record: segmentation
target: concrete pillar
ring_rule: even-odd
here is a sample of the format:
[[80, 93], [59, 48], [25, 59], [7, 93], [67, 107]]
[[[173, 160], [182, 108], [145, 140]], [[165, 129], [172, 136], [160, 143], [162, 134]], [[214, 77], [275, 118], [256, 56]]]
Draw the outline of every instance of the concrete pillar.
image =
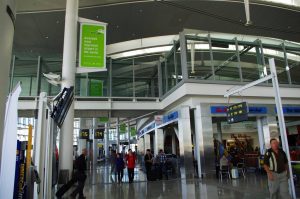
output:
[[138, 149], [138, 153], [141, 154], [145, 154], [144, 139], [143, 137], [139, 138], [137, 141]]
[[155, 129], [154, 142], [154, 154], [155, 156], [158, 155], [160, 149], [163, 149], [164, 151], [164, 134], [163, 129]]
[[7, 99], [9, 84], [8, 86], [9, 78], [9, 73], [11, 61], [13, 41], [14, 35], [14, 22], [7, 12], [7, 7], [9, 7], [12, 12], [14, 19], [15, 17], [15, 10], [16, 12], [15, 0], [0, 0], [0, 22], [1, 26], [0, 31], [0, 65], [1, 63], [0, 84], [2, 86], [0, 90], [0, 162], [1, 158], [3, 141], [4, 121], [5, 115], [6, 99]]
[[151, 149], [151, 145], [150, 134], [145, 134], [144, 137], [144, 153], [147, 149]]
[[119, 124], [119, 118], [117, 118], [116, 123], [116, 127], [117, 141], [117, 153], [120, 152], [121, 152], [120, 147], [120, 139]]
[[130, 123], [128, 120], [127, 125], [127, 131], [128, 145], [128, 149], [131, 149], [130, 142]]
[[210, 112], [210, 107], [209, 105], [201, 104], [202, 105], [197, 105], [195, 111], [194, 109], [195, 119], [195, 128], [196, 142], [197, 154], [198, 170], [199, 176], [205, 176], [214, 174], [215, 175], [216, 174], [211, 171], [213, 171], [215, 167], [214, 150], [213, 135], [213, 131], [212, 118]]
[[104, 138], [105, 142], [104, 143], [105, 157], [108, 158], [110, 153], [109, 150], [109, 129], [110, 127], [108, 123], [105, 123], [105, 133]]
[[279, 134], [278, 130], [277, 121], [275, 116], [269, 116], [260, 118], [261, 119], [263, 135], [264, 143], [264, 149], [266, 149], [270, 148], [270, 139], [273, 138], [279, 138]]
[[192, 151], [192, 139], [191, 135], [192, 135], [191, 129], [190, 116], [190, 110], [188, 106], [184, 106], [179, 109], [178, 129], [178, 133], [180, 152], [180, 166], [181, 178], [193, 178], [194, 176], [193, 158]]
[[[65, 25], [64, 36], [63, 58], [62, 71], [62, 80], [63, 78], [61, 88], [73, 86], [75, 85], [76, 58], [77, 48], [77, 34], [78, 12], [78, 0], [67, 0], [66, 7]], [[59, 169], [69, 170], [69, 177], [71, 176], [71, 172], [73, 168], [73, 158], [72, 154], [73, 148], [73, 142], [74, 120], [74, 103], [72, 103], [69, 110], [67, 114], [63, 125], [62, 126], [60, 136], [59, 165]]]
[[259, 118], [258, 116], [257, 121], [257, 126], [258, 134], [259, 142], [260, 154], [264, 154], [265, 150], [266, 150], [265, 146], [263, 129], [263, 123], [262, 118]]

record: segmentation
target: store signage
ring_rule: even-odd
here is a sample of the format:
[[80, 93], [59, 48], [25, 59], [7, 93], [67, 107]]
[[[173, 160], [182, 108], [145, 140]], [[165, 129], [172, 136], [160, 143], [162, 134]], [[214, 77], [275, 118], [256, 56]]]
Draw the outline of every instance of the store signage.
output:
[[[300, 114], [300, 107], [283, 107], [283, 113], [286, 114]], [[275, 107], [275, 111], [277, 114], [277, 110]]]
[[104, 137], [104, 133], [105, 129], [95, 129], [94, 132], [94, 139], [102, 139], [103, 141]]
[[163, 122], [163, 123], [167, 123], [174, 120], [178, 119], [179, 113], [178, 115], [178, 111], [174, 111], [176, 112], [172, 112], [165, 116], [164, 115]]
[[79, 139], [89, 139], [90, 130], [88, 129], [81, 129], [79, 133]]
[[229, 124], [234, 123], [240, 122], [243, 121], [247, 121], [248, 119], [248, 106], [246, 102], [241, 102], [243, 103], [232, 104], [234, 105], [228, 106], [227, 111], [227, 121]]
[[[89, 20], [89, 22], [82, 22], [80, 25], [80, 29], [79, 64], [79, 70], [76, 72], [83, 72], [85, 71], [80, 71], [80, 69], [93, 69], [96, 71], [90, 70], [85, 72], [86, 72], [106, 71], [106, 28], [107, 24], [96, 21], [93, 21]], [[81, 20], [85, 21], [85, 19]]]
[[[227, 112], [227, 107], [225, 106], [211, 106], [211, 114], [226, 114]], [[249, 107], [249, 114], [267, 114], [267, 107]]]

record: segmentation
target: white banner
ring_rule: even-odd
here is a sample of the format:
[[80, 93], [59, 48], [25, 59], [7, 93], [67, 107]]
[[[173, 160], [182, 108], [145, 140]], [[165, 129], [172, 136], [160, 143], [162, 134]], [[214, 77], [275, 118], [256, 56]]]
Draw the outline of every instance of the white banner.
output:
[[14, 188], [15, 173], [16, 159], [17, 135], [18, 111], [18, 99], [21, 92], [20, 84], [19, 83], [8, 97], [6, 104], [6, 109], [4, 125], [3, 145], [2, 152], [2, 158], [0, 174], [0, 198], [13, 198]]

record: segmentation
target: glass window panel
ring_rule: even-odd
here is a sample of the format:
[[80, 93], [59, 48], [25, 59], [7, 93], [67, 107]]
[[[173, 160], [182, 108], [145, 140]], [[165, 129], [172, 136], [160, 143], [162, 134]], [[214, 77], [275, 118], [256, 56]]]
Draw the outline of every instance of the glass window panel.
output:
[[132, 59], [127, 59], [129, 60], [113, 60], [112, 63], [112, 96], [115, 97], [133, 97], [133, 64]]

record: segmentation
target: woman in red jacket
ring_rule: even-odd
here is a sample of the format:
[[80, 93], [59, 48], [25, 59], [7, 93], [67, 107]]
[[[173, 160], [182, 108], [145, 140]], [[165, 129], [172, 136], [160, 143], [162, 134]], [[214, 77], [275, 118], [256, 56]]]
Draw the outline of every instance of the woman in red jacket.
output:
[[131, 149], [128, 150], [128, 155], [126, 157], [127, 166], [128, 170], [129, 183], [132, 183], [134, 178], [134, 173], [135, 163], [136, 159], [134, 154], [133, 154]]

